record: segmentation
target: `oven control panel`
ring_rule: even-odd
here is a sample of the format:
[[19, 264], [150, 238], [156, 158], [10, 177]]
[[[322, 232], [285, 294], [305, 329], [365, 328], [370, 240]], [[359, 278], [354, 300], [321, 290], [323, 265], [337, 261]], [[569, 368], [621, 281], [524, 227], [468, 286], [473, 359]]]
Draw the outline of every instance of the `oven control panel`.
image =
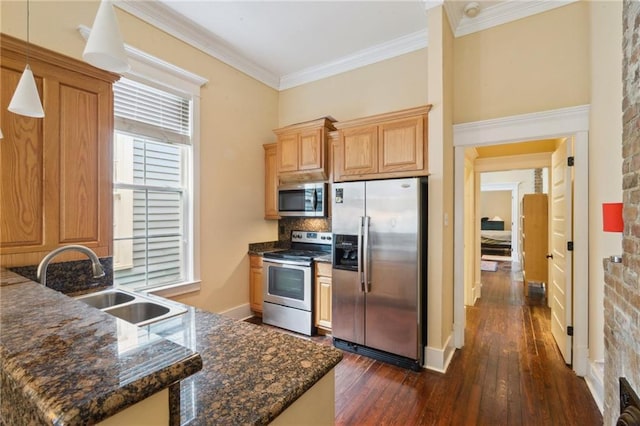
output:
[[323, 244], [330, 245], [332, 242], [332, 233], [328, 232], [302, 231], [292, 231], [292, 235], [291, 239], [292, 243], [302, 243]]

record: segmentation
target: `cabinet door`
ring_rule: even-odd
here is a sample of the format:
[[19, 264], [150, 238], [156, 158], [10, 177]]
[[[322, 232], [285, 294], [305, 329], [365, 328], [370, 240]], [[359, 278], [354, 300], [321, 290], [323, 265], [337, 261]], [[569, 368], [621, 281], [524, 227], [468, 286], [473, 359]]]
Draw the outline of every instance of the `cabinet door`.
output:
[[332, 282], [331, 277], [321, 276], [316, 276], [316, 326], [325, 329], [330, 330], [331, 328], [332, 286]]
[[298, 140], [298, 136], [297, 132], [292, 134], [284, 134], [279, 136], [277, 145], [278, 170], [280, 173], [285, 172], [293, 172], [298, 170], [298, 159], [299, 155], [298, 151], [299, 147]]
[[59, 130], [60, 213], [59, 222], [59, 244], [79, 243], [96, 249], [101, 246], [102, 255], [108, 254], [112, 229], [111, 194], [112, 190], [111, 133], [105, 134], [103, 124], [112, 129], [110, 123], [110, 84], [103, 82], [97, 82], [85, 77], [76, 76], [70, 81], [61, 82], [59, 88], [59, 103], [60, 107]]
[[262, 257], [255, 255], [250, 255], [250, 306], [251, 310], [257, 313], [262, 313], [263, 289]]
[[278, 184], [277, 167], [277, 145], [274, 144], [263, 145], [265, 153], [265, 206], [264, 215], [265, 219], [279, 219], [278, 210], [277, 188]]
[[420, 117], [379, 124], [379, 133], [378, 156], [378, 172], [383, 173], [403, 171], [423, 170], [425, 168], [424, 125], [424, 119]]
[[341, 178], [350, 176], [375, 173], [377, 172], [378, 164], [378, 135], [377, 126], [369, 126], [342, 130], [340, 133], [340, 150], [339, 154], [341, 157], [340, 161], [341, 169], [339, 172]]
[[299, 147], [298, 170], [315, 170], [323, 168], [325, 155], [325, 145], [323, 142], [323, 133], [321, 128], [316, 130], [300, 133], [299, 138]]
[[[0, 206], [2, 212], [12, 212], [3, 216], [0, 243], [1, 263], [6, 266], [36, 265], [47, 252], [59, 246], [74, 243], [88, 246], [100, 257], [111, 255], [112, 233], [111, 173], [112, 167], [113, 102], [111, 83], [116, 77], [77, 61], [33, 46], [31, 63], [45, 111], [44, 119], [34, 119], [21, 116], [2, 110], [2, 118], [4, 139], [1, 144], [0, 153], [3, 179], [0, 185]], [[25, 51], [20, 42], [3, 36], [1, 79], [2, 105], [8, 104], [24, 65], [19, 52]], [[70, 253], [64, 256], [65, 260], [82, 259], [85, 255]]]
[[[45, 183], [49, 180], [58, 181], [54, 168], [46, 169], [44, 159], [53, 156], [55, 161], [56, 151], [54, 146], [44, 144], [43, 129], [43, 120], [17, 115], [9, 112], [6, 108], [2, 108], [1, 114], [4, 139], [0, 141], [0, 165], [2, 172], [0, 183], [0, 210], [2, 218], [0, 232], [1, 239], [0, 244], [3, 253], [20, 251], [29, 247], [36, 250], [47, 249], [44, 235], [46, 208], [54, 212], [57, 206], [45, 202], [55, 203], [56, 199], [45, 190]], [[1, 70], [1, 101], [3, 106], [8, 105], [22, 73], [22, 69], [17, 63], [14, 68], [4, 59]], [[36, 83], [42, 97], [42, 79], [36, 75]]]

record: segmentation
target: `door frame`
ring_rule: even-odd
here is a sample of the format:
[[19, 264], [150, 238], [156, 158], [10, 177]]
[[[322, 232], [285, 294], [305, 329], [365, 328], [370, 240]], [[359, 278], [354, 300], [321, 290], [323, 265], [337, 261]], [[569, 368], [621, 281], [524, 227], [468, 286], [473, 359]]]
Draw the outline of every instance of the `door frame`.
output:
[[573, 264], [574, 275], [573, 280], [573, 369], [578, 376], [585, 376], [588, 371], [588, 298], [589, 291], [588, 260], [588, 155], [589, 105], [579, 106], [453, 125], [454, 164], [454, 318], [453, 331], [455, 348], [464, 347], [464, 330], [466, 323], [464, 299], [464, 162], [466, 148], [565, 137], [570, 137], [575, 141], [574, 188], [574, 211], [582, 213], [574, 216], [573, 239], [574, 243]]

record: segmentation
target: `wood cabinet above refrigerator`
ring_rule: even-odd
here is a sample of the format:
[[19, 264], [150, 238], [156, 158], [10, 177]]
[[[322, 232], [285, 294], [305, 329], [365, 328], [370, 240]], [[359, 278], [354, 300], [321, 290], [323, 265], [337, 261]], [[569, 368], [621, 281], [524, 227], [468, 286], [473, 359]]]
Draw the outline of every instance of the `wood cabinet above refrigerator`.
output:
[[418, 176], [428, 175], [428, 162], [427, 115], [432, 105], [424, 106], [335, 123], [338, 133], [338, 140], [334, 148], [333, 173], [335, 182], [346, 181]]

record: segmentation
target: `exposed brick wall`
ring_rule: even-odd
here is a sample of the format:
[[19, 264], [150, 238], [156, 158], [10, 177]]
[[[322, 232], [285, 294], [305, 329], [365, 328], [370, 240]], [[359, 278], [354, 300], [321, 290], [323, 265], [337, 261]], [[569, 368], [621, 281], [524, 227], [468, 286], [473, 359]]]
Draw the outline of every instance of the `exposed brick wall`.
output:
[[534, 170], [534, 192], [537, 193], [542, 193], [543, 191], [543, 187], [542, 170], [541, 168], [537, 168], [535, 169]]
[[623, 117], [623, 194], [625, 227], [623, 239], [623, 264], [614, 264], [605, 259], [605, 289], [604, 298], [605, 320], [605, 357], [604, 384], [605, 388], [604, 417], [604, 425], [614, 425], [619, 413], [619, 401], [618, 378], [622, 376], [627, 378], [636, 393], [640, 393], [640, 220], [638, 214], [640, 203], [640, 2], [625, 0], [623, 4]]

